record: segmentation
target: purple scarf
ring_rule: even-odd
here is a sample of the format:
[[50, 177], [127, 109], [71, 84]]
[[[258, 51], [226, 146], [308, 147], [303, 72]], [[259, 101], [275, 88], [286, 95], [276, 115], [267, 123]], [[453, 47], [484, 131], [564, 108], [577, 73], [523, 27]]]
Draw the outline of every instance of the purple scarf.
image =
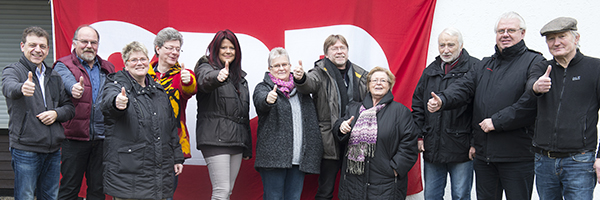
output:
[[268, 73], [269, 76], [273, 83], [278, 86], [278, 90], [282, 92], [288, 99], [290, 98], [289, 94], [293, 89], [295, 87], [292, 74], [290, 72], [290, 75], [288, 79], [288, 81], [281, 80], [276, 78], [270, 73]]
[[353, 128], [352, 129], [348, 145], [347, 158], [348, 158], [347, 167], [347, 172], [358, 175], [364, 174], [364, 162], [366, 157], [374, 157], [376, 146], [378, 126], [376, 113], [377, 114], [386, 104], [381, 104], [368, 109], [361, 105], [359, 112], [359, 116]]

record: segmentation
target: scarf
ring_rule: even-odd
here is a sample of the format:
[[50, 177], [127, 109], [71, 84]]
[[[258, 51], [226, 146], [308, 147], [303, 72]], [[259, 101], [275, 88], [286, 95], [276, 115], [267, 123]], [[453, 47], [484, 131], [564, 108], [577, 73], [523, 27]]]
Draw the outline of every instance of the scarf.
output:
[[348, 157], [347, 168], [347, 172], [358, 175], [364, 174], [364, 162], [366, 157], [374, 157], [376, 146], [378, 125], [377, 124], [377, 112], [381, 110], [386, 104], [381, 104], [365, 110], [365, 107], [361, 105], [359, 112], [360, 113], [355, 125], [352, 129], [348, 144], [347, 159]]
[[288, 81], [286, 81], [276, 78], [270, 73], [268, 73], [269, 76], [273, 83], [278, 86], [278, 90], [282, 92], [288, 99], [290, 98], [290, 94], [294, 87], [295, 87], [292, 74], [290, 72], [290, 75], [288, 79]]

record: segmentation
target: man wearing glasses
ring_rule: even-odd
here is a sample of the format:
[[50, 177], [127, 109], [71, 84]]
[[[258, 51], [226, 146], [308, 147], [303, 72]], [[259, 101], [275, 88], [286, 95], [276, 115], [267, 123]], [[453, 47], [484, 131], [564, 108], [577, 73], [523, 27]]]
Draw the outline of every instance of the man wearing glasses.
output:
[[476, 181], [477, 199], [501, 199], [504, 190], [507, 200], [516, 199], [522, 200], [531, 198], [534, 175], [534, 155], [531, 150], [532, 144], [533, 126], [536, 114], [536, 99], [530, 94], [525, 92], [529, 69], [534, 65], [544, 60], [542, 54], [527, 48], [523, 40], [526, 32], [525, 22], [521, 16], [514, 12], [509, 12], [502, 15], [496, 24], [496, 53], [490, 57], [486, 57], [469, 73], [442, 92], [437, 94], [432, 93], [433, 98], [428, 101], [428, 110], [432, 112], [456, 108], [469, 102], [473, 101], [473, 129], [475, 153], [475, 158], [473, 163], [476, 174]]
[[365, 96], [367, 91], [366, 79], [368, 71], [352, 63], [348, 59], [348, 44], [345, 38], [341, 35], [331, 35], [324, 41], [324, 50], [326, 57], [315, 62], [315, 67], [305, 74], [301, 64], [294, 69], [294, 81], [300, 93], [307, 94], [312, 93], [315, 102], [324, 149], [320, 171], [318, 190], [315, 199], [319, 200], [324, 199], [332, 199], [335, 186], [336, 177], [341, 165], [341, 158], [345, 152], [344, 147], [347, 145], [341, 144], [337, 144], [331, 131], [333, 123], [345, 113], [346, 107], [350, 101], [354, 101], [361, 102]]
[[94, 28], [88, 25], [81, 25], [75, 32], [72, 45], [74, 49], [70, 55], [58, 59], [54, 65], [54, 69], [61, 75], [66, 92], [71, 98], [75, 107], [75, 117], [69, 121], [63, 123], [66, 138], [62, 144], [61, 169], [62, 178], [60, 182], [59, 199], [78, 199], [83, 176], [85, 174], [87, 186], [87, 200], [94, 200], [106, 199], [103, 190], [103, 169], [102, 165], [104, 133], [104, 118], [99, 106], [106, 75], [114, 72], [114, 65], [98, 56], [99, 34]]

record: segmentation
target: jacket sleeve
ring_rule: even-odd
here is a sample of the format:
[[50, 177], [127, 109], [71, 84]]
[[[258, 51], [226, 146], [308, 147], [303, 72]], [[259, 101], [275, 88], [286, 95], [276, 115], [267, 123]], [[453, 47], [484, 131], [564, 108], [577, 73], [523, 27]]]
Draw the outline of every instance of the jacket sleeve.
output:
[[[518, 101], [507, 107], [500, 110], [492, 115], [491, 117], [494, 127], [498, 131], [504, 131], [517, 129], [533, 124], [535, 120], [537, 112], [537, 98], [533, 95], [527, 91], [528, 84], [525, 84], [524, 92], [518, 100]], [[535, 67], [534, 64], [537, 64], [545, 60], [541, 55], [537, 55], [532, 61], [529, 66], [528, 73], [531, 69]]]
[[399, 176], [406, 176], [417, 160], [418, 156], [417, 138], [418, 138], [416, 129], [413, 120], [407, 107], [406, 110], [401, 118], [397, 119], [396, 123], [396, 134], [399, 135], [398, 146], [396, 153], [392, 158], [390, 162], [390, 166], [395, 169]]
[[475, 92], [476, 84], [476, 80], [480, 75], [482, 67], [482, 63], [480, 63], [474, 67], [473, 70], [468, 71], [465, 75], [454, 82], [447, 87], [441, 94], [437, 94], [442, 101], [442, 106], [441, 110], [447, 110], [459, 107], [464, 105], [468, 103], [473, 96]]
[[195, 74], [198, 82], [197, 85], [197, 90], [201, 92], [208, 93], [212, 92], [212, 91], [221, 86], [226, 84], [229, 80], [229, 78], [228, 78], [223, 82], [219, 82], [217, 78], [218, 75], [220, 71], [215, 69], [207, 63], [204, 63], [195, 69]]
[[[60, 91], [59, 96], [60, 94], [58, 105], [55, 109], [57, 116], [56, 121], [59, 122], [65, 122], [73, 118], [75, 114], [75, 109], [70, 97], [67, 93], [62, 82], [61, 82], [56, 85], [60, 85], [61, 89], [58, 91]], [[62, 79], [57, 79], [60, 80]]]
[[[115, 100], [117, 96], [121, 91], [121, 85], [113, 82], [107, 79], [107, 81], [104, 87], [104, 90], [102, 94], [102, 99], [101, 108], [103, 113], [105, 117], [108, 117], [113, 119], [117, 119], [124, 115], [128, 109], [122, 110], [117, 109], [115, 104]], [[130, 104], [130, 102], [128, 102], [127, 108], [129, 108]], [[131, 99], [131, 98], [128, 94], [127, 96]]]
[[67, 91], [67, 95], [72, 96], [71, 90], [73, 85], [77, 83], [78, 82], [78, 78], [77, 81], [74, 76], [70, 70], [61, 62], [56, 61], [58, 62], [55, 65], [53, 70], [57, 72], [61, 77], [64, 85], [65, 90]]
[[[2, 75], [2, 90], [3, 94], [6, 98], [13, 99], [18, 99], [23, 97], [23, 92], [22, 94], [21, 88], [23, 84], [26, 81], [20, 81], [19, 78], [17, 70], [13, 67], [9, 65], [4, 68]], [[25, 77], [27, 76], [26, 74]]]
[[423, 132], [422, 132], [425, 121], [426, 112], [430, 112], [425, 108], [425, 101], [427, 101], [430, 99], [423, 99], [424, 95], [425, 89], [423, 84], [425, 84], [426, 75], [424, 73], [419, 80], [413, 94], [412, 103], [412, 116], [416, 126], [417, 131], [419, 138], [423, 138]]
[[181, 87], [180, 91], [184, 99], [188, 99], [190, 98], [197, 93], [197, 82], [196, 77], [194, 74], [194, 72], [188, 69], [184, 69], [188, 71], [189, 71], [191, 75], [190, 78], [191, 79], [189, 83], [187, 84], [181, 83]]
[[546, 62], [540, 62], [531, 67], [531, 69], [529, 71], [527, 84], [526, 87], [526, 92], [530, 94], [531, 95], [537, 96], [541, 96], [543, 94], [536, 94], [533, 90], [533, 86], [536, 81], [545, 73], [545, 71], [547, 68]]
[[[272, 91], [272, 88], [269, 88], [269, 87], [266, 83], [262, 82], [255, 87], [253, 95], [253, 100], [255, 108], [257, 113], [268, 113], [278, 102], [277, 100], [276, 102], [272, 104], [267, 104], [266, 99], [270, 91]], [[279, 94], [278, 97], [279, 99]]]
[[307, 72], [301, 80], [298, 80], [294, 79], [294, 81], [299, 92], [304, 94], [315, 93], [317, 92], [320, 86], [321, 82], [321, 77], [319, 73], [319, 68], [315, 67]]

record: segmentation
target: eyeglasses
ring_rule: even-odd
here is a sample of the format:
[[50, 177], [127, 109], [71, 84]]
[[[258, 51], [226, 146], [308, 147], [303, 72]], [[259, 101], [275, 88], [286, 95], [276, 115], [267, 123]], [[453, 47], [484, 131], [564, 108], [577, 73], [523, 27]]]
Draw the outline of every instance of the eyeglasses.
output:
[[80, 43], [85, 45], [86, 47], [88, 44], [92, 44], [90, 45], [94, 46], [98, 45], [98, 41], [94, 41], [82, 40], [75, 40], [78, 41]]
[[291, 64], [287, 63], [282, 63], [284, 64], [279, 64], [271, 66], [269, 66], [269, 69], [276, 68], [285, 68], [289, 66]]
[[183, 52], [180, 47], [169, 47], [163, 46], [163, 48], [171, 52], [173, 52], [175, 50], [177, 52]]
[[522, 30], [522, 28], [518, 28], [520, 29], [506, 29], [496, 30], [496, 33], [501, 35], [502, 34], [506, 33], [507, 31], [508, 33], [509, 34], [513, 34], [517, 32], [518, 31]]
[[139, 62], [144, 63], [145, 63], [149, 60], [146, 58], [142, 58], [138, 59], [137, 58], [133, 59], [127, 60], [129, 62], [134, 63], [134, 64]]
[[337, 46], [339, 47], [331, 46], [333, 47], [329, 47], [328, 50], [333, 52], [342, 51], [346, 51], [347, 49], [347, 47], [345, 46]]
[[371, 80], [370, 81], [370, 82], [375, 83], [388, 83], [388, 80], [384, 79], [373, 79]]

